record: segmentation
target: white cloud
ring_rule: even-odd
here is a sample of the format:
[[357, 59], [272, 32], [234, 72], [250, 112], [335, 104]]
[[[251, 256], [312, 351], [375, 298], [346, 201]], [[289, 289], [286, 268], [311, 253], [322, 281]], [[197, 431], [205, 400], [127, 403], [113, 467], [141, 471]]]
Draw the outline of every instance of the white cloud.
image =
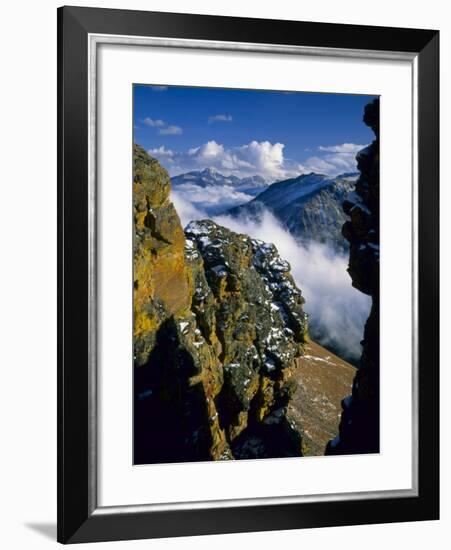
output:
[[208, 118], [208, 123], [211, 124], [215, 122], [232, 122], [233, 118], [230, 114], [216, 114], [218, 115], [213, 115]]
[[161, 147], [148, 150], [149, 154], [159, 159], [168, 170], [172, 176], [193, 170], [197, 170], [213, 166], [225, 175], [235, 175], [239, 177], [249, 176], [258, 174], [270, 182], [298, 175], [299, 171], [295, 169], [289, 168], [289, 164], [284, 157], [284, 144], [265, 141], [260, 142], [254, 141], [240, 146], [228, 147], [211, 140], [198, 147], [191, 148], [185, 151], [171, 151]]
[[155, 157], [169, 159], [173, 157], [174, 156], [174, 152], [170, 149], [165, 148], [164, 144], [158, 148], [147, 151]]
[[168, 125], [164, 120], [160, 119], [154, 119], [150, 117], [147, 117], [142, 120], [142, 123], [146, 125], [153, 128], [158, 128], [158, 134], [163, 135], [179, 135], [183, 133], [183, 129], [181, 127], [174, 125]]
[[309, 157], [306, 161], [298, 165], [299, 173], [306, 173], [313, 172], [326, 174], [331, 176], [335, 176], [345, 172], [352, 172], [357, 170], [356, 154], [359, 150], [363, 149], [366, 145], [355, 144], [351, 143], [343, 143], [343, 144], [327, 146], [318, 146], [319, 155]]
[[169, 126], [161, 128], [158, 133], [162, 135], [179, 135], [183, 133], [183, 131], [181, 127], [174, 125], [169, 125]]
[[359, 150], [363, 149], [366, 145], [355, 144], [351, 143], [344, 143], [339, 145], [325, 146], [319, 146], [318, 149], [320, 151], [327, 152], [340, 153], [349, 154], [351, 153], [356, 154]]
[[[322, 146], [317, 147], [317, 154], [309, 157], [301, 163], [288, 159], [284, 154], [285, 145], [281, 143], [272, 143], [268, 141], [252, 141], [246, 144], [231, 147], [227, 147], [215, 141], [211, 140], [199, 146], [183, 151], [174, 151], [161, 146], [147, 151], [162, 162], [172, 176], [193, 170], [199, 170], [209, 167], [214, 167], [225, 175], [234, 175], [241, 177], [260, 175], [270, 183], [280, 180], [298, 176], [303, 173], [315, 172], [328, 175], [333, 177], [343, 173], [357, 171], [356, 153], [366, 145], [344, 143], [340, 145]], [[171, 126], [158, 129], [160, 134], [181, 134]]]
[[157, 85], [154, 85], [150, 86], [153, 91], [158, 92], [166, 91], [168, 88], [168, 86]]
[[151, 127], [161, 127], [165, 126], [165, 122], [163, 120], [159, 119], [153, 119], [149, 117], [146, 117], [143, 121], [144, 124]]
[[224, 158], [225, 152], [224, 146], [220, 144], [213, 140], [208, 142], [204, 144], [198, 148], [193, 148], [189, 150], [189, 153], [196, 156], [200, 159], [206, 160], [206, 161]]

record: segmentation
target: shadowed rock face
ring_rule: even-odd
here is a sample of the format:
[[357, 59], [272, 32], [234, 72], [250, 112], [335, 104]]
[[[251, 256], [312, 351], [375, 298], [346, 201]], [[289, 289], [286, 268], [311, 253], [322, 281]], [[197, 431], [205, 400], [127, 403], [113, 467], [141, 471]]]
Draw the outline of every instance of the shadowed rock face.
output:
[[280, 258], [274, 246], [232, 232], [208, 220], [190, 223], [184, 234], [177, 214], [169, 199], [170, 183], [166, 171], [140, 147], [134, 146], [134, 214], [135, 230], [134, 253], [134, 464], [146, 463], [293, 456], [302, 456], [301, 431], [287, 416], [287, 409], [295, 389], [293, 374], [307, 338], [307, 319], [302, 307], [304, 301], [289, 272], [290, 266]]
[[376, 139], [367, 147], [358, 153], [357, 160], [360, 176], [357, 181], [355, 191], [343, 203], [344, 212], [351, 218], [343, 226], [343, 234], [350, 244], [349, 270], [353, 286], [372, 297], [372, 308], [365, 326], [361, 363], [353, 383], [352, 395], [344, 400], [339, 436], [330, 442], [327, 449], [327, 454], [373, 453], [379, 452], [379, 306], [379, 99], [365, 106], [364, 121], [375, 133]]

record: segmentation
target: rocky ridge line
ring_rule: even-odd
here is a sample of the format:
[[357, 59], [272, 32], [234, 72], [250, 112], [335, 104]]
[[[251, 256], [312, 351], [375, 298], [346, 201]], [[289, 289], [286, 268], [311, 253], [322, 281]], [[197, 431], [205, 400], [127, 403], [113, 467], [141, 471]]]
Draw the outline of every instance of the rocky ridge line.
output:
[[320, 174], [311, 173], [274, 183], [250, 201], [227, 211], [232, 217], [252, 220], [257, 222], [262, 220], [266, 212], [271, 212], [282, 226], [288, 230], [298, 242], [308, 245], [312, 241], [330, 246], [334, 250], [340, 252], [347, 252], [349, 248], [347, 240], [343, 237], [341, 229], [346, 217], [341, 204], [355, 188], [355, 176], [351, 174], [346, 174], [333, 178]]

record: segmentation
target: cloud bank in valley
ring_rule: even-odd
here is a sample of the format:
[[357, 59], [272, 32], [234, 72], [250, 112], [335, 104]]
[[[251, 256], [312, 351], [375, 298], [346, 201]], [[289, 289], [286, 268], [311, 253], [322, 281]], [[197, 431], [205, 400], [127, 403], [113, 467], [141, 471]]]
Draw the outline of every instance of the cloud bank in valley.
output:
[[[197, 215], [205, 218], [215, 213], [223, 212], [227, 209], [250, 201], [253, 197], [228, 185], [218, 186], [206, 186], [204, 187], [194, 184], [187, 183], [182, 185], [177, 186], [176, 190], [172, 190], [172, 199], [176, 207], [183, 222], [186, 217], [184, 212], [196, 211]], [[192, 219], [191, 217], [186, 223]]]
[[[327, 347], [334, 349], [343, 357], [356, 362], [361, 354], [360, 342], [363, 338], [363, 328], [371, 307], [371, 299], [352, 287], [351, 279], [346, 270], [348, 261], [347, 255], [335, 253], [330, 247], [316, 243], [305, 246], [298, 243], [280, 224], [268, 210], [263, 216], [260, 223], [246, 219], [237, 219], [226, 216], [216, 216], [214, 221], [234, 231], [275, 244], [282, 258], [288, 260], [291, 266], [291, 272], [306, 301], [304, 310], [310, 315], [311, 333], [312, 337]], [[173, 201], [184, 225], [193, 219], [200, 219], [208, 217], [202, 210], [194, 207], [187, 201], [173, 193]]]
[[[246, 144], [229, 147], [212, 140], [199, 146], [183, 150], [176, 150], [162, 146], [148, 150], [149, 154], [162, 162], [172, 176], [191, 171], [212, 167], [217, 169], [225, 175], [234, 175], [240, 177], [259, 175], [269, 182], [295, 177], [303, 173], [315, 172], [335, 176], [345, 172], [351, 172], [356, 170], [356, 154], [364, 145], [345, 143], [340, 145], [320, 146], [316, 148], [316, 154], [299, 163], [285, 156], [285, 144], [278, 142], [272, 143], [268, 141], [252, 141]], [[168, 128], [160, 126], [160, 120], [149, 119], [161, 134]]]

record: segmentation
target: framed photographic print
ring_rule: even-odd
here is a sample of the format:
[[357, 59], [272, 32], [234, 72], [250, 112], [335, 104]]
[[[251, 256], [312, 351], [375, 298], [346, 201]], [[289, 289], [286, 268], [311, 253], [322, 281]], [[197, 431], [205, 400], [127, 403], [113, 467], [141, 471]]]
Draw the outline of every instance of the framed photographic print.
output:
[[58, 541], [66, 543], [438, 519], [438, 374], [439, 36], [437, 31], [70, 7], [58, 10], [59, 128], [59, 216]]

